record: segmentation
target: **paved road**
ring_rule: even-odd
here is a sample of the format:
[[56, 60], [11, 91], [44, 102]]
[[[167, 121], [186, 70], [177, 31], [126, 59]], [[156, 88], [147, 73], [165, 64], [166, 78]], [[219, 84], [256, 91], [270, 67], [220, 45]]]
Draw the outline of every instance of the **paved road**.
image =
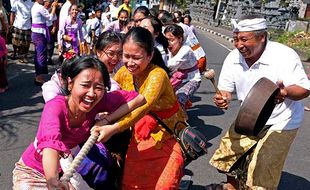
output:
[[[14, 163], [19, 159], [20, 155], [23, 151], [33, 139], [35, 135], [40, 115], [43, 105], [43, 101], [40, 88], [33, 85], [34, 68], [32, 63], [26, 64], [17, 64], [15, 62], [10, 64], [8, 69], [9, 73], [10, 90], [6, 93], [0, 95], [0, 170], [1, 174], [0, 179], [0, 190], [7, 190], [11, 189], [11, 172], [14, 167]], [[218, 172], [207, 163], [219, 143], [220, 137], [237, 115], [239, 104], [236, 100], [232, 101], [230, 109], [224, 112], [216, 108], [212, 102], [212, 98], [214, 94], [214, 90], [211, 85], [210, 81], [204, 79], [200, 88], [193, 99], [195, 105], [189, 111], [190, 122], [192, 126], [197, 126], [208, 138], [210, 147], [209, 154], [188, 165], [185, 172], [187, 174], [192, 175], [193, 185], [189, 188], [192, 190], [202, 190], [205, 185], [215, 182], [219, 182], [225, 180], [224, 176], [217, 173]], [[309, 126], [310, 122], [309, 111], [305, 115], [305, 120], [292, 147], [285, 165], [279, 189], [288, 190], [296, 189], [305, 190], [310, 190], [310, 175], [309, 170], [310, 154], [308, 142], [310, 142], [310, 130]], [[219, 36], [213, 36], [206, 32], [198, 30], [198, 35], [207, 54], [208, 62], [209, 67], [215, 69], [217, 75], [221, 68], [222, 63], [232, 45]], [[55, 67], [50, 67], [50, 73], [52, 73]], [[304, 101], [310, 106], [309, 99]]]

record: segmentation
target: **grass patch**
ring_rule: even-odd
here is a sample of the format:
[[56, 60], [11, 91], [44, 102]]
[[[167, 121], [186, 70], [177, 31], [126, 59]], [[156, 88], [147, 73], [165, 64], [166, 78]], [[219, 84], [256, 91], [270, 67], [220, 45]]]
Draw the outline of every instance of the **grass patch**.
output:
[[270, 30], [269, 33], [270, 39], [286, 45], [294, 49], [303, 55], [307, 61], [310, 61], [310, 33], [307, 33], [303, 31], [285, 32], [287, 31], [279, 30]]

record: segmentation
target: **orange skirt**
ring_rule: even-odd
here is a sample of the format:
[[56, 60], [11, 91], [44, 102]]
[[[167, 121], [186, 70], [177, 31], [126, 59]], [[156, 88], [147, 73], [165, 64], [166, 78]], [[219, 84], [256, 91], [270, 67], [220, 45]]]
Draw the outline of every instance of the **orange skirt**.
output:
[[179, 186], [180, 181], [183, 174], [184, 160], [180, 146], [175, 139], [171, 138], [163, 142], [161, 149], [156, 149], [155, 146], [156, 143], [152, 137], [148, 139], [137, 143], [134, 138], [132, 138], [128, 148], [127, 157], [126, 155], [124, 174], [122, 185], [123, 190], [139, 189], [148, 190], [177, 190]]
[[201, 59], [200, 57], [198, 61], [197, 59], [197, 62], [198, 68], [201, 73], [205, 71], [206, 71], [207, 64], [207, 60], [206, 57], [201, 57]]

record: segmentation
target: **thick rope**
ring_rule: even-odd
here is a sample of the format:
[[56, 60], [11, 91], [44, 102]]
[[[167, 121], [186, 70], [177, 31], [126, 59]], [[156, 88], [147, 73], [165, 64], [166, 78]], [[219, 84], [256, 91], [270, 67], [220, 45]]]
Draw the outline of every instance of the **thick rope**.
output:
[[76, 171], [77, 167], [78, 168], [82, 161], [85, 157], [91, 148], [96, 142], [99, 136], [99, 134], [97, 133], [93, 133], [88, 139], [83, 146], [77, 155], [72, 162], [69, 168], [63, 175], [60, 180], [64, 182], [69, 182], [70, 180], [70, 179]]

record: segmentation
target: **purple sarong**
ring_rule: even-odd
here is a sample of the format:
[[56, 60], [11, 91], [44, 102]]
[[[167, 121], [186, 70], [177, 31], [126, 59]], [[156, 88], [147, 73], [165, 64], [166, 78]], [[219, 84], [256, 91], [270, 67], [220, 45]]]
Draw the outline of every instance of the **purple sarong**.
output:
[[51, 41], [50, 40], [50, 32], [48, 26], [44, 23], [37, 24], [39, 23], [35, 24], [32, 24], [32, 27], [35, 28], [41, 28], [45, 29], [47, 42]]
[[32, 42], [34, 43], [35, 47], [35, 53], [34, 58], [35, 70], [36, 76], [43, 74], [47, 74], [48, 73], [47, 60], [47, 40], [44, 34], [32, 32], [31, 36], [32, 38]]

